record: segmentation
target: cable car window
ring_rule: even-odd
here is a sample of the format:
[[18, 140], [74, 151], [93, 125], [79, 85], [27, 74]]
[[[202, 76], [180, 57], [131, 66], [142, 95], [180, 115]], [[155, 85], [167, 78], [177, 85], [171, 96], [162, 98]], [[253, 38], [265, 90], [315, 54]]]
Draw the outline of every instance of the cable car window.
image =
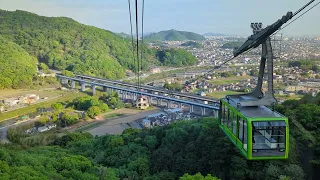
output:
[[243, 122], [243, 147], [246, 152], [247, 150], [247, 136], [248, 138], [247, 133], [247, 123], [245, 119]]
[[232, 130], [233, 134], [237, 137], [237, 117], [238, 117], [234, 112], [232, 122]]
[[225, 116], [226, 118], [225, 113], [225, 106], [226, 105], [222, 104], [221, 111], [221, 123], [224, 124], [225, 120]]
[[242, 118], [239, 118], [239, 123], [238, 121], [239, 126], [238, 133], [239, 133], [239, 137], [238, 137], [241, 142], [243, 143], [244, 142], [243, 133], [244, 133], [243, 128], [243, 123], [244, 123]]
[[229, 110], [228, 111], [227, 125], [227, 126], [230, 131], [232, 132], [232, 124], [233, 112]]
[[286, 129], [285, 122], [283, 121], [266, 121], [264, 122], [253, 122], [252, 125], [252, 146], [253, 156], [283, 156], [285, 152], [285, 133]]
[[229, 114], [228, 116], [229, 113], [227, 112], [229, 111], [226, 105], [225, 107], [225, 111], [224, 115], [225, 113], [224, 124], [227, 125], [228, 119]]

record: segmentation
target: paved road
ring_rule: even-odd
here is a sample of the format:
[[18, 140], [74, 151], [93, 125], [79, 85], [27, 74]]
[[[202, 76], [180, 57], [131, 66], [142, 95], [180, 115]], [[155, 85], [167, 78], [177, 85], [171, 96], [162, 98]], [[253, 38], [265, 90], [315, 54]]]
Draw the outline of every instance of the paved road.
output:
[[39, 118], [33, 118], [35, 119], [31, 119], [24, 121], [17, 122], [6, 126], [0, 127], [0, 142], [8, 143], [10, 142], [8, 138], [7, 137], [7, 132], [10, 127], [13, 127], [18, 125], [22, 125], [28, 123], [30, 123], [37, 120]]
[[140, 119], [141, 119], [149, 115], [163, 111], [160, 109], [152, 109], [154, 110], [141, 111], [137, 111], [133, 112], [136, 114], [132, 114], [129, 116], [122, 117], [108, 121], [100, 126], [90, 130], [88, 132], [95, 136], [96, 135], [101, 136], [107, 134], [120, 134], [127, 128], [129, 128], [130, 127], [126, 124]]

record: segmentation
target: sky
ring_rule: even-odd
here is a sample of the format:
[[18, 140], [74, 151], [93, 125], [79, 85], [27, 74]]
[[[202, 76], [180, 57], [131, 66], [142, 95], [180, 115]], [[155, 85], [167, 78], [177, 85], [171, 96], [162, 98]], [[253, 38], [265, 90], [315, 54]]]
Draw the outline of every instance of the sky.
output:
[[[155, 32], [172, 29], [195, 32], [201, 34], [209, 32], [214, 33], [220, 33], [230, 35], [249, 35], [253, 32], [250, 27], [250, 22], [261, 22], [265, 25], [271, 24], [284, 15], [289, 11], [294, 12], [310, 0], [145, 0], [144, 27], [144, 32]], [[17, 10], [23, 10], [35, 13], [39, 15], [53, 17], [61, 17], [59, 16], [69, 17], [83, 24], [90, 25], [116, 32], [122, 32], [129, 33], [130, 29], [128, 3], [128, 0], [0, 0], [0, 9], [12, 11]], [[284, 35], [320, 35], [320, 5], [302, 17], [283, 30]], [[138, 12], [140, 16], [139, 25], [141, 25], [141, 9], [142, 0], [138, 0], [140, 5]], [[132, 9], [133, 20], [135, 21], [135, 10]], [[131, 0], [131, 7], [134, 8], [134, 0]], [[320, 2], [318, 0], [314, 3]]]

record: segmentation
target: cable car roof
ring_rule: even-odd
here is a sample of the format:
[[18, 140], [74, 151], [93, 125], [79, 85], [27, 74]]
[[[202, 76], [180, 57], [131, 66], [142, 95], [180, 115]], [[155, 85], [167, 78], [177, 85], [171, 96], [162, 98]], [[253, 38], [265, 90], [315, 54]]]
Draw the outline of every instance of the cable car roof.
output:
[[[240, 113], [249, 118], [283, 118], [285, 117], [275, 111], [273, 111], [265, 106], [255, 106], [253, 107], [240, 107]], [[236, 104], [234, 101], [230, 101], [229, 100], [229, 104], [235, 108], [237, 108]], [[228, 100], [225, 98], [222, 99], [226, 102], [228, 102]]]

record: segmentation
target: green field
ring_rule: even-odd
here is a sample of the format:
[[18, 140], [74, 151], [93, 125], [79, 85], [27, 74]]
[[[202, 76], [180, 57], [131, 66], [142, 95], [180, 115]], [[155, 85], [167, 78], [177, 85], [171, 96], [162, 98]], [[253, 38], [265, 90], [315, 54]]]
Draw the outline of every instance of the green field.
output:
[[251, 78], [252, 77], [247, 75], [245, 76], [234, 76], [226, 78], [221, 78], [213, 79], [209, 81], [211, 84], [218, 85], [228, 84], [240, 82], [244, 80], [247, 80]]
[[105, 120], [109, 118], [119, 117], [125, 115], [121, 113], [111, 113], [113, 114], [108, 114], [104, 116], [104, 118]]
[[87, 95], [83, 93], [65, 93], [63, 96], [55, 99], [40, 103], [32, 105], [15, 110], [3, 113], [0, 113], [0, 121], [21, 116], [27, 114], [31, 113], [36, 112], [38, 108], [46, 108], [51, 107], [52, 104], [59, 102], [63, 102], [67, 101], [72, 100], [81, 96]]
[[61, 92], [54, 90], [40, 90], [16, 89], [2, 89], [4, 90], [0, 90], [0, 98], [16, 97], [21, 96], [25, 96], [27, 94], [36, 94], [40, 96], [40, 98], [46, 97], [51, 98], [58, 96], [62, 93]]
[[304, 96], [302, 95], [295, 95], [291, 96], [283, 95], [275, 95], [275, 98], [279, 100], [279, 99], [284, 100], [298, 100], [302, 98]]
[[95, 128], [105, 123], [106, 123], [109, 118], [114, 118], [124, 116], [124, 114], [118, 113], [110, 113], [112, 114], [108, 114], [104, 116], [104, 120], [100, 121], [96, 121], [89, 123], [77, 128], [75, 131], [76, 132], [80, 132], [87, 131], [91, 129]]
[[99, 126], [103, 124], [104, 123], [106, 122], [104, 121], [95, 121], [97, 122], [93, 122], [77, 128], [75, 131], [76, 132], [80, 132], [87, 131], [94, 128]]
[[222, 98], [226, 96], [226, 95], [241, 94], [241, 92], [229, 91], [222, 91], [220, 92], [215, 92], [207, 94], [207, 96], [214, 98]]

